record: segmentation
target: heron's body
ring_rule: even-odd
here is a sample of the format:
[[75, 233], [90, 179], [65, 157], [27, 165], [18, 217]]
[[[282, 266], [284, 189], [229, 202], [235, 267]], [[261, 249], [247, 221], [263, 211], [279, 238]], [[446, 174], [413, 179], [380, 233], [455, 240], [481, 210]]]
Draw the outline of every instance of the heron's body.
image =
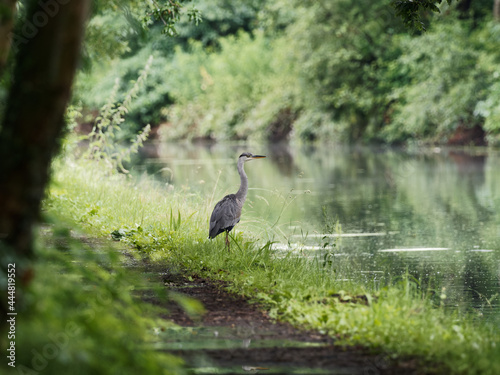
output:
[[215, 238], [219, 234], [225, 231], [230, 231], [240, 220], [242, 207], [244, 202], [239, 202], [234, 193], [226, 196], [220, 201], [216, 205], [210, 219], [210, 227], [209, 238]]
[[226, 245], [229, 247], [228, 233], [240, 220], [242, 209], [245, 202], [248, 190], [248, 179], [243, 167], [243, 164], [247, 161], [265, 157], [266, 156], [254, 155], [247, 153], [242, 153], [239, 158], [237, 166], [241, 182], [240, 187], [237, 193], [227, 195], [221, 200], [215, 206], [210, 219], [209, 238], [214, 238], [221, 233], [226, 232]]

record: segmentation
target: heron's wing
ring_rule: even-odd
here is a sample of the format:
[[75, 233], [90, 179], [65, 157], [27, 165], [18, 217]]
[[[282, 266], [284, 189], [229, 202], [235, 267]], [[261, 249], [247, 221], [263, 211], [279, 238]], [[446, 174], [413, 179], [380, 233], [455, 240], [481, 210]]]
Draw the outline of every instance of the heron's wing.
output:
[[241, 207], [234, 193], [226, 196], [220, 201], [216, 205], [212, 213], [210, 220], [209, 238], [214, 238], [219, 234], [226, 230], [230, 230], [239, 222], [241, 214]]

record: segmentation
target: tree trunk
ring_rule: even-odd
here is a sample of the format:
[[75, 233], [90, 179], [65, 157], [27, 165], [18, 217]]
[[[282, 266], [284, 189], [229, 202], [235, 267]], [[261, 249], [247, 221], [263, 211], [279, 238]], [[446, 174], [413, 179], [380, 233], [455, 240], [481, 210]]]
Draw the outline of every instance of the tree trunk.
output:
[[495, 21], [499, 22], [500, 20], [500, 0], [494, 0], [493, 12], [493, 16], [495, 20]]
[[[39, 215], [41, 201], [49, 178], [51, 159], [59, 148], [59, 141], [63, 132], [65, 108], [69, 99], [72, 83], [77, 66], [90, 0], [30, 0], [28, 4], [27, 18], [21, 27], [17, 28], [13, 36], [18, 48], [13, 75], [13, 79], [0, 132], [0, 253], [20, 261], [32, 257], [32, 228]], [[22, 270], [17, 269], [16, 276], [22, 277]], [[6, 267], [3, 261], [0, 268]]]
[[0, 76], [2, 75], [5, 68], [10, 49], [12, 28], [13, 28], [16, 0], [0, 0]]

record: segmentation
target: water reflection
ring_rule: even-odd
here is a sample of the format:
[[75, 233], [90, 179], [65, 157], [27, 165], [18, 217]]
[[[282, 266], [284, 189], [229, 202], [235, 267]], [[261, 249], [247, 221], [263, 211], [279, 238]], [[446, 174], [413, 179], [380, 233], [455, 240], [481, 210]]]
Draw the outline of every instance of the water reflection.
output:
[[370, 287], [392, 282], [406, 272], [411, 273], [427, 289], [441, 298], [448, 306], [471, 307], [475, 312], [491, 316], [499, 309], [496, 296], [499, 291], [500, 263], [500, 191], [499, 154], [492, 151], [463, 151], [436, 149], [410, 151], [356, 147], [301, 147], [282, 144], [267, 146], [253, 146], [216, 144], [211, 146], [161, 144], [146, 149], [144, 168], [176, 189], [187, 189], [204, 197], [219, 197], [237, 191], [239, 179], [236, 169], [236, 157], [244, 151], [267, 155], [266, 163], [246, 166], [251, 188], [238, 230], [250, 232], [263, 241], [272, 240], [277, 242], [276, 251], [294, 251], [333, 258], [339, 279], [359, 278]]

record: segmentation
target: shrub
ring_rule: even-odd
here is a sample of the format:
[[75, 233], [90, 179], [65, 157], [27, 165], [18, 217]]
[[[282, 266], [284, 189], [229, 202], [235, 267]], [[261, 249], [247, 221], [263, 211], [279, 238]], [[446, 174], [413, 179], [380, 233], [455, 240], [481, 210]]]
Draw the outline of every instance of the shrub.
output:
[[279, 53], [284, 51], [275, 49], [276, 44], [269, 41], [262, 33], [257, 33], [253, 38], [250, 34], [241, 32], [238, 36], [231, 36], [220, 40], [220, 52], [210, 52], [202, 47], [201, 43], [193, 42], [189, 52], [176, 51], [173, 68], [176, 74], [172, 78], [172, 95], [176, 103], [168, 109], [169, 125], [162, 132], [164, 138], [212, 138], [220, 140], [229, 139], [265, 138], [287, 111], [294, 114], [296, 89], [291, 66], [286, 62], [286, 58]]
[[467, 26], [457, 22], [447, 24], [443, 22], [435, 26], [433, 30], [416, 38], [406, 37], [401, 39], [402, 53], [396, 63], [398, 70], [407, 76], [407, 82], [393, 90], [392, 98], [396, 101], [391, 122], [384, 130], [384, 138], [391, 142], [411, 138], [425, 138], [443, 142], [460, 126], [473, 127], [482, 120], [474, 110], [477, 102], [485, 99], [485, 90], [488, 86], [487, 72], [478, 67], [480, 55], [476, 39]]

